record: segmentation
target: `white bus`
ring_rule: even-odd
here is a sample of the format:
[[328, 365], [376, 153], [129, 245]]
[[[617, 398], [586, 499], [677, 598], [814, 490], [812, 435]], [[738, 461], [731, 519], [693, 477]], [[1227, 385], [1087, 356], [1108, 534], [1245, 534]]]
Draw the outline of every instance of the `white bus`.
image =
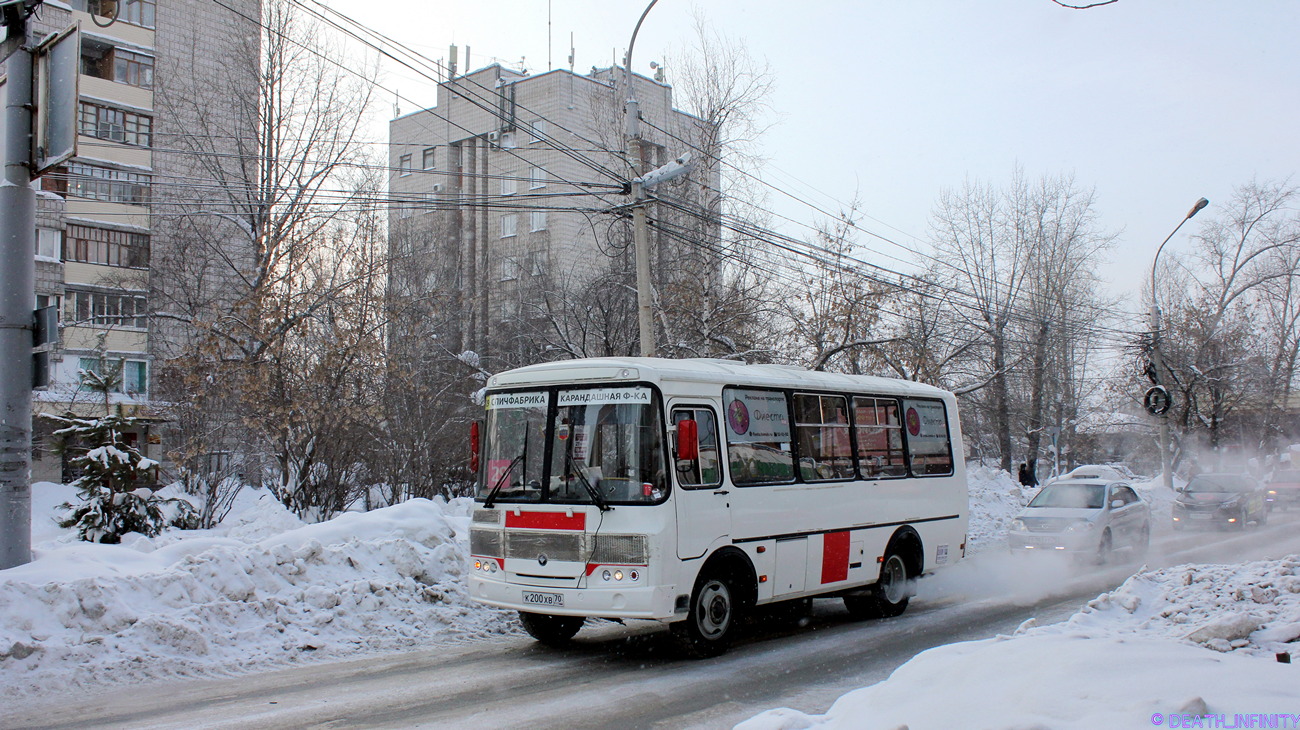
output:
[[956, 400], [951, 393], [915, 382], [704, 359], [607, 358], [555, 362], [525, 367], [492, 376], [487, 383], [485, 428], [473, 430], [473, 459], [481, 476], [471, 526], [471, 595], [483, 604], [518, 610], [525, 630], [542, 643], [557, 644], [572, 639], [588, 616], [668, 622], [688, 653], [705, 657], [726, 651], [740, 615], [761, 605], [839, 596], [854, 617], [894, 616], [906, 609], [913, 579], [965, 556], [968, 497]]

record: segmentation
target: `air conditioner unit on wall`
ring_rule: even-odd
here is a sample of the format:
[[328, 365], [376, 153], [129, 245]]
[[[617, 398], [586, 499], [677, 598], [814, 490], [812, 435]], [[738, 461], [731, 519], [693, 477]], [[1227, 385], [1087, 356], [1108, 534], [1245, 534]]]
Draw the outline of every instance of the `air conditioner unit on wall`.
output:
[[488, 131], [487, 138], [490, 143], [497, 143], [500, 139], [500, 131]]
[[432, 186], [432, 192], [439, 193], [443, 191], [443, 183], [434, 183]]

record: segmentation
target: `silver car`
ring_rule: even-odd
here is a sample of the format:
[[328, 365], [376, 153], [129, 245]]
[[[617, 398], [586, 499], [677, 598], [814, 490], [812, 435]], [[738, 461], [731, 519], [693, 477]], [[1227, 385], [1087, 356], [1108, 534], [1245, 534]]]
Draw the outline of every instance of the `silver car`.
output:
[[1148, 547], [1150, 535], [1151, 513], [1149, 505], [1127, 483], [1100, 479], [1075, 479], [1054, 481], [1045, 485], [1016, 519], [1012, 520], [1007, 539], [1012, 553], [1062, 553], [1092, 560], [1100, 564], [1108, 561], [1113, 550], [1126, 548], [1140, 553]]

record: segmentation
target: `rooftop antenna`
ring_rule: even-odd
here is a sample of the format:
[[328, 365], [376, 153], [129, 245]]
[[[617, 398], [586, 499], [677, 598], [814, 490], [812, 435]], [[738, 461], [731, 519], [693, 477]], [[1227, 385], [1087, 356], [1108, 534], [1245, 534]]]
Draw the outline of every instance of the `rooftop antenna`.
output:
[[548, 72], [552, 70], [552, 0], [548, 0], [547, 6], [548, 14]]
[[400, 100], [400, 94], [398, 90], [394, 88], [394, 118], [401, 117]]
[[458, 55], [458, 49], [456, 45], [452, 44], [449, 51], [449, 64], [448, 79], [449, 81], [455, 78], [457, 69]]

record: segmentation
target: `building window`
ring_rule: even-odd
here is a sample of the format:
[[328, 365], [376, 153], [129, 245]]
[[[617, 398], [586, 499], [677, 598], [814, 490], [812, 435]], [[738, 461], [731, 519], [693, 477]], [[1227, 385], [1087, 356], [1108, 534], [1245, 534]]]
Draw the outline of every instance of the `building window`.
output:
[[530, 126], [530, 135], [529, 144], [544, 142], [548, 131], [548, 126], [546, 120], [535, 120]]
[[152, 119], [148, 116], [86, 102], [80, 102], [79, 131], [83, 135], [145, 147], [151, 146]]
[[517, 232], [517, 214], [502, 215], [500, 221], [500, 238], [506, 238], [516, 236]]
[[530, 230], [533, 232], [544, 231], [547, 227], [547, 212], [543, 210], [535, 210], [530, 213]]
[[400, 176], [404, 177], [410, 175], [412, 170], [412, 155], [407, 154], [399, 157], [398, 171]]
[[[115, 364], [111, 358], [109, 362], [118, 377], [118, 382], [112, 387], [112, 392], [132, 394], [146, 394], [148, 390], [148, 362], [136, 360], [118, 360]], [[102, 358], [80, 357], [78, 363], [79, 370], [100, 375], [106, 375]]]
[[546, 170], [541, 167], [534, 166], [530, 170], [529, 181], [530, 179], [530, 189], [537, 189], [546, 187], [548, 177]]
[[147, 298], [142, 294], [116, 292], [112, 293], [69, 288], [64, 295], [64, 321], [76, 326], [147, 328]]
[[[156, 0], [125, 0], [117, 3], [117, 20], [135, 25], [150, 28], [155, 28]], [[87, 4], [87, 12], [106, 18], [111, 12], [111, 3], [100, 0], [90, 0]]]
[[59, 318], [61, 310], [61, 297], [57, 295], [43, 295], [36, 295], [36, 309], [43, 309], [51, 306], [55, 307], [56, 320]]
[[61, 232], [55, 229], [43, 228], [36, 228], [36, 247], [35, 254], [37, 258], [57, 261], [59, 257], [60, 244], [62, 237]]
[[82, 73], [86, 75], [148, 89], [152, 89], [154, 60], [151, 56], [132, 52], [117, 48], [112, 45], [83, 37], [81, 56]]
[[148, 204], [149, 198], [150, 175], [75, 162], [67, 166], [66, 194], [73, 196], [109, 202], [133, 204]]
[[544, 251], [537, 250], [529, 252], [527, 258], [527, 262], [528, 272], [530, 276], [543, 276], [545, 273], [546, 259], [546, 255]]
[[425, 170], [430, 170], [435, 169], [436, 163], [436, 148], [432, 147], [423, 150], [422, 157], [422, 168]]
[[63, 260], [133, 268], [147, 268], [149, 255], [149, 239], [148, 235], [77, 225], [69, 225], [63, 248]]
[[142, 88], [153, 89], [153, 79], [154, 59], [151, 57], [115, 48], [113, 55], [113, 81]]
[[500, 281], [507, 281], [515, 280], [519, 278], [520, 273], [518, 260], [514, 257], [504, 257], [501, 262], [501, 270]]
[[502, 177], [500, 181], [500, 195], [514, 195], [517, 190], [517, 181], [512, 177]]

